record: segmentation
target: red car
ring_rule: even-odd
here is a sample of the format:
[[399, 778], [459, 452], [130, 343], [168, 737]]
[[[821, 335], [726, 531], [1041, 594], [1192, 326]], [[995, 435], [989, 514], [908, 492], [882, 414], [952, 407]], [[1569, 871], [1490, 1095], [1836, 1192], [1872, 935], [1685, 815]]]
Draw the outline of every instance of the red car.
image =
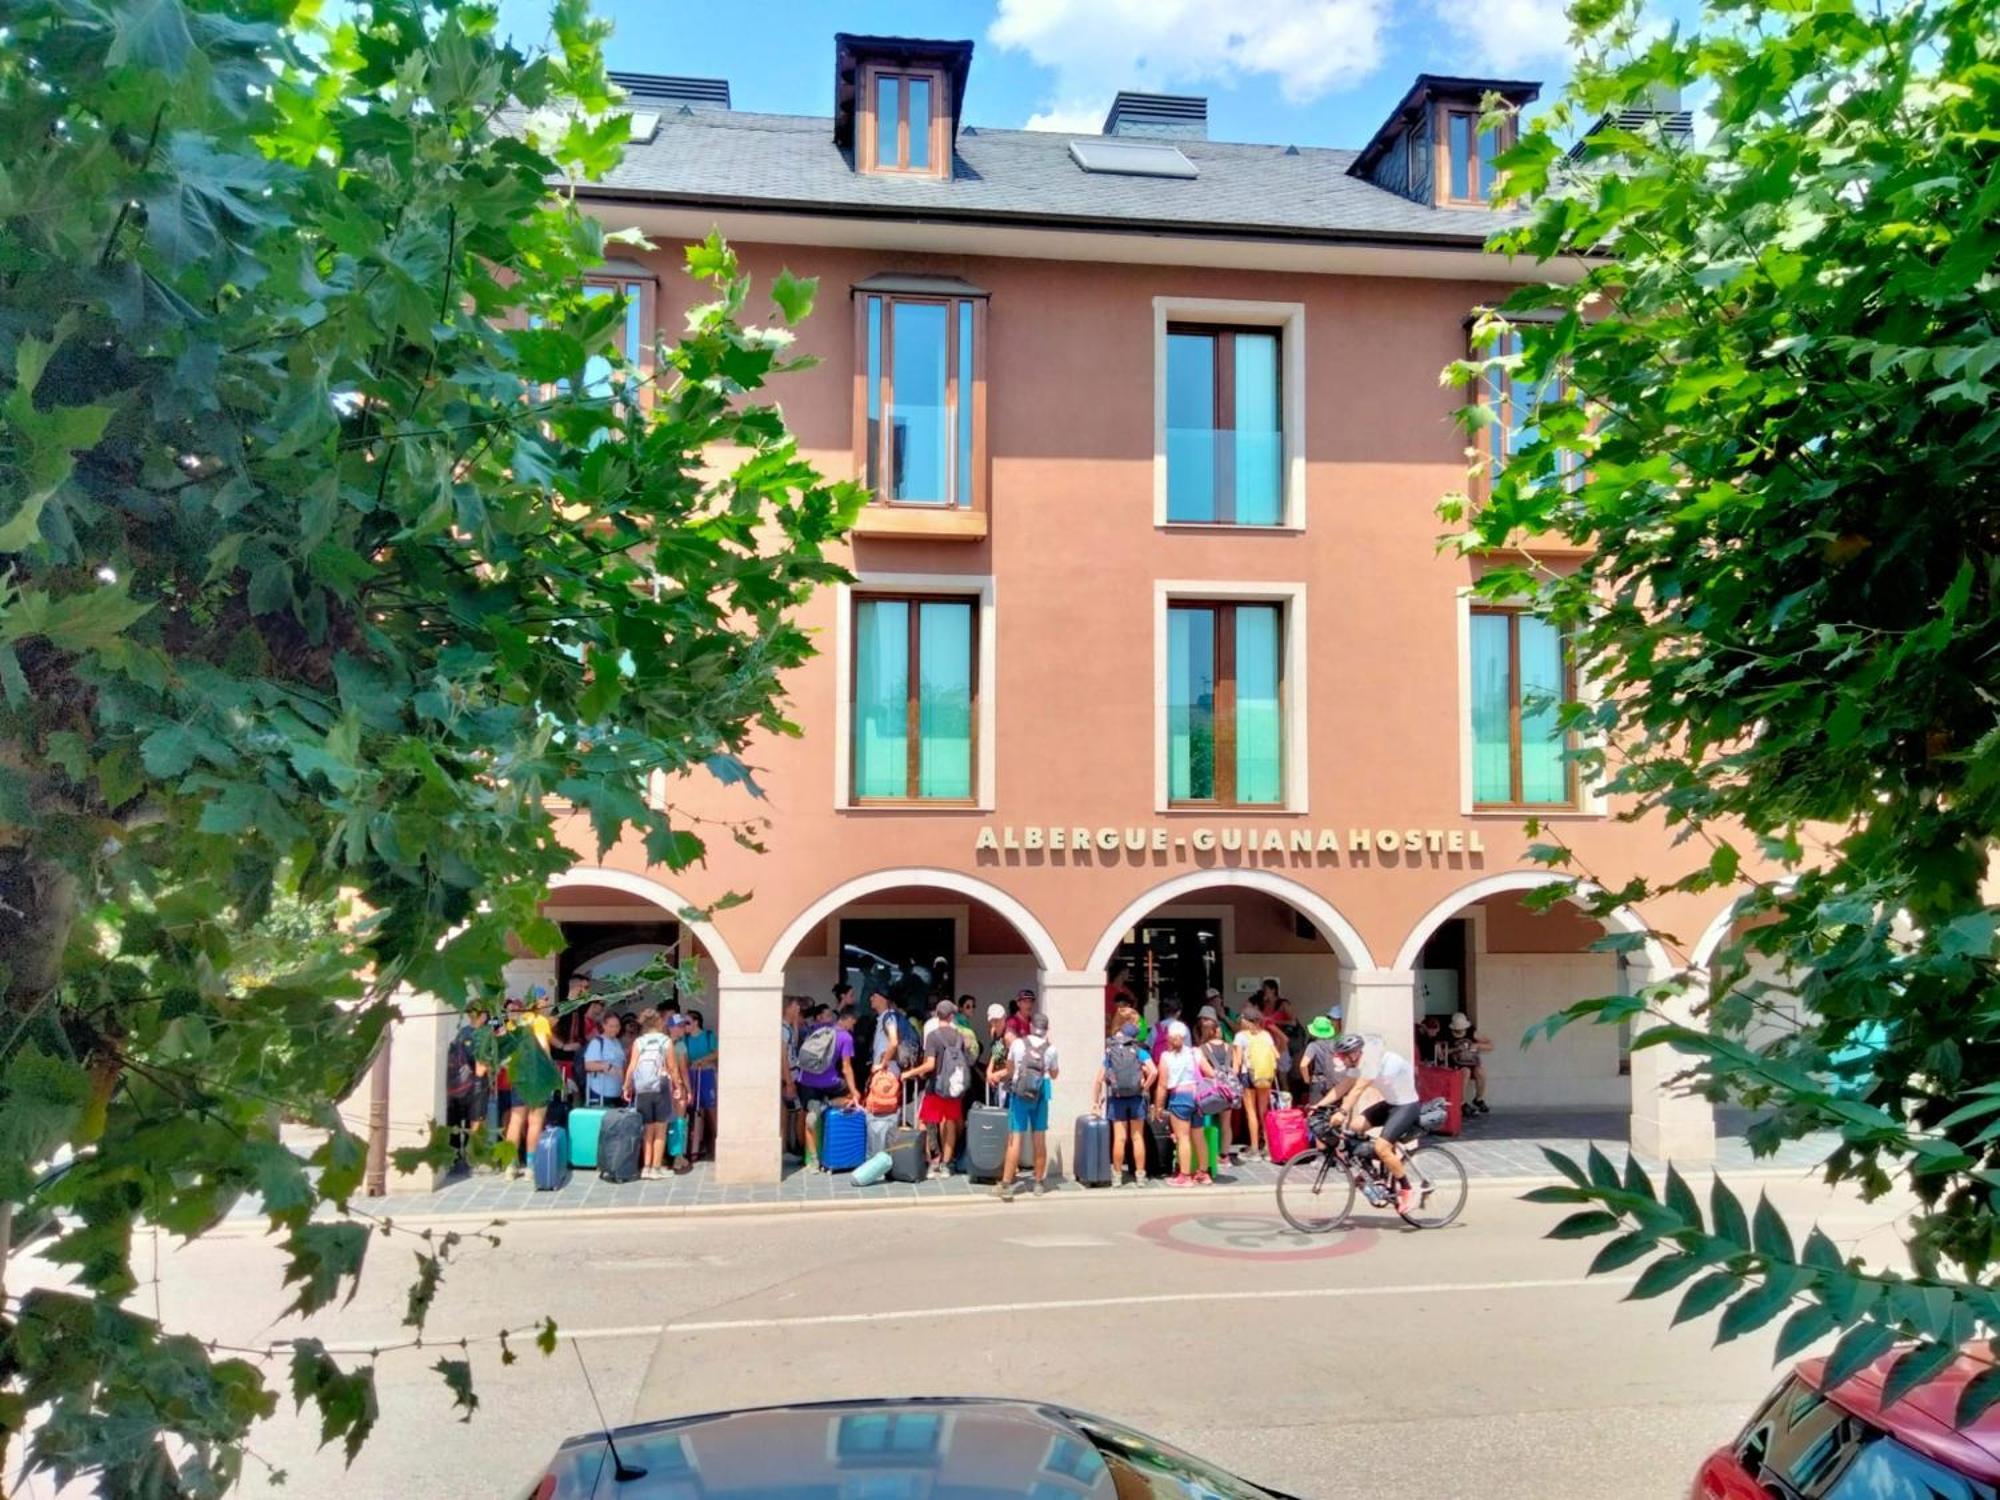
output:
[[1690, 1500], [2000, 1500], [2000, 1406], [1989, 1407], [1971, 1426], [1960, 1428], [1953, 1417], [1964, 1386], [1994, 1363], [1983, 1345], [1969, 1346], [1944, 1373], [1882, 1410], [1883, 1381], [1900, 1350], [1892, 1351], [1830, 1391], [1824, 1387], [1825, 1359], [1802, 1360], [1732, 1443], [1709, 1456], [1697, 1475]]

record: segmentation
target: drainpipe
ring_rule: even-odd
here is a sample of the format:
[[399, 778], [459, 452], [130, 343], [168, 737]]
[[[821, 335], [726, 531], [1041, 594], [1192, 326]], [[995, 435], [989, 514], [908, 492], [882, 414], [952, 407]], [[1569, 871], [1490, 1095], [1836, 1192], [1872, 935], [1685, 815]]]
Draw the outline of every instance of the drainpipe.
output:
[[368, 1119], [368, 1142], [364, 1186], [364, 1194], [371, 1197], [385, 1196], [387, 1187], [391, 1051], [392, 1031], [385, 1029], [372, 1067]]

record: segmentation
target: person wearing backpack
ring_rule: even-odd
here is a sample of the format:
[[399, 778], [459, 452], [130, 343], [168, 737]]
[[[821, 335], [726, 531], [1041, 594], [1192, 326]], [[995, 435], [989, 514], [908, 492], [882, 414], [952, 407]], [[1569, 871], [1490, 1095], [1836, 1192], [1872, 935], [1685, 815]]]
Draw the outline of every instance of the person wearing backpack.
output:
[[476, 1004], [467, 1008], [465, 1021], [457, 1031], [447, 1049], [447, 1124], [455, 1156], [453, 1170], [471, 1170], [470, 1149], [473, 1133], [485, 1122], [488, 1098], [488, 1065], [477, 1056], [477, 1038], [486, 1030], [487, 1012]]
[[641, 1178], [653, 1180], [665, 1175], [666, 1130], [677, 1112], [674, 1076], [674, 1047], [657, 1009], [648, 1006], [638, 1017], [640, 1032], [629, 1053], [624, 1074], [624, 1092], [642, 1123]]
[[958, 1138], [973, 1075], [972, 1055], [963, 1032], [956, 1023], [957, 1011], [950, 1000], [941, 998], [936, 1007], [936, 1026], [925, 1039], [922, 1059], [905, 1075], [908, 1080], [929, 1079], [918, 1114], [918, 1124], [937, 1130], [939, 1145], [931, 1167], [947, 1177], [957, 1156]]
[[[1110, 1156], [1113, 1186], [1139, 1185], [1146, 1173], [1146, 1137], [1145, 1124], [1147, 1099], [1155, 1080], [1155, 1066], [1139, 1045], [1137, 1024], [1127, 1021], [1110, 1037], [1094, 1091], [1093, 1108], [1108, 1119], [1111, 1131]], [[1127, 1179], [1121, 1167], [1129, 1139], [1132, 1176]]]
[[[1037, 1197], [1046, 1193], [1048, 1115], [1051, 1085], [1061, 1072], [1057, 1050], [1047, 1041], [1048, 1017], [1037, 1014], [1027, 1023], [1027, 1035], [1017, 1035], [1009, 1046], [1004, 1072], [1009, 1094], [1009, 1140], [1002, 1175], [994, 1193], [1003, 1201], [1012, 1201], [1024, 1143], [1031, 1144], [1034, 1173], [1033, 1191]], [[1010, 1029], [1019, 1023], [1018, 1016], [1010, 1021]]]

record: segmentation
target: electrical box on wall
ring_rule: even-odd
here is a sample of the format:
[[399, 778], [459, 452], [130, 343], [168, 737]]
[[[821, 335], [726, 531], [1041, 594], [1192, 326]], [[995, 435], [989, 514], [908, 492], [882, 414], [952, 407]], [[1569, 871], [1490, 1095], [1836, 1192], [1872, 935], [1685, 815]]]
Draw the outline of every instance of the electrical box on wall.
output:
[[1260, 988], [1261, 980], [1255, 977], [1238, 977], [1235, 981], [1235, 990], [1239, 995], [1256, 993]]

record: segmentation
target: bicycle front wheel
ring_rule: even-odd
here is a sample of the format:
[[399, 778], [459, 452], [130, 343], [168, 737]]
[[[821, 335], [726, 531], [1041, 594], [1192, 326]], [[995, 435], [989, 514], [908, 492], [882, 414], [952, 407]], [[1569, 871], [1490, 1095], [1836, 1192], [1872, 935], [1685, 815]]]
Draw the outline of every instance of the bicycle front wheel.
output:
[[1403, 1152], [1411, 1180], [1429, 1189], [1412, 1210], [1400, 1213], [1405, 1221], [1416, 1227], [1429, 1229], [1440, 1228], [1452, 1223], [1462, 1212], [1468, 1195], [1468, 1178], [1464, 1167], [1455, 1155], [1441, 1145], [1425, 1144]]
[[1293, 1229], [1306, 1234], [1328, 1233], [1344, 1225], [1352, 1211], [1355, 1194], [1354, 1182], [1327, 1158], [1323, 1149], [1310, 1148], [1285, 1163], [1278, 1180], [1277, 1197], [1280, 1214]]

